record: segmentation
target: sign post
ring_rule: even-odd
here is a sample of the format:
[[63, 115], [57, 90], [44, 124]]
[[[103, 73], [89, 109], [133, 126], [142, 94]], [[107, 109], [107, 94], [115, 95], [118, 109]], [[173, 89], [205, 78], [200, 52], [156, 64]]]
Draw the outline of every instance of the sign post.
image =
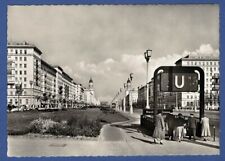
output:
[[[199, 119], [203, 118], [204, 112], [204, 72], [202, 68], [198, 67], [193, 67], [187, 66], [189, 67], [183, 66], [162, 66], [158, 68], [157, 68], [154, 73], [154, 90], [153, 94], [154, 102], [154, 121], [158, 110], [157, 103], [157, 94], [158, 90], [162, 91], [163, 92], [197, 92], [198, 90], [198, 85], [200, 85], [200, 90], [199, 88], [200, 95], [199, 99], [200, 103], [200, 115]], [[157, 89], [157, 87], [158, 86], [161, 88]], [[161, 71], [160, 73], [158, 72]]]

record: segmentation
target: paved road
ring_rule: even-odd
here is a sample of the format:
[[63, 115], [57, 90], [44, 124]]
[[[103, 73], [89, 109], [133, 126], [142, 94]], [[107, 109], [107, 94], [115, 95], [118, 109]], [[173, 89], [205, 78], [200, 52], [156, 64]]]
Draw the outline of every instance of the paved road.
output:
[[71, 138], [41, 138], [37, 137], [17, 136], [8, 136], [8, 155], [11, 156], [122, 156], [153, 155], [218, 155], [220, 150], [216, 147], [212, 147], [197, 143], [189, 142], [185, 141], [180, 143], [173, 141], [164, 141], [164, 145], [154, 144], [153, 142], [153, 138], [149, 136], [144, 134], [139, 128], [139, 115], [134, 115], [130, 117], [128, 113], [124, 115], [131, 118], [130, 120], [125, 122], [115, 123], [110, 125], [106, 125], [102, 128], [101, 133], [99, 137], [93, 140], [84, 141]]

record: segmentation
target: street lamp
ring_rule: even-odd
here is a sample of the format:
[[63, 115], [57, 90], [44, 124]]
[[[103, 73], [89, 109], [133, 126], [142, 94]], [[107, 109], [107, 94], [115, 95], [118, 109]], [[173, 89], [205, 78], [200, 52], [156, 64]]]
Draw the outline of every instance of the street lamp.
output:
[[127, 83], [124, 83], [124, 94], [123, 107], [124, 107], [123, 111], [126, 112], [126, 95], [127, 87]]
[[130, 73], [130, 114], [133, 114], [133, 105], [132, 107], [133, 102], [131, 101], [133, 101], [132, 94], [132, 83], [133, 77], [133, 73]]
[[152, 54], [152, 50], [149, 49], [145, 51], [147, 52], [144, 53], [145, 60], [146, 58], [147, 66], [147, 75], [146, 80], [147, 94], [146, 105], [146, 109], [150, 109], [149, 102], [149, 90], [148, 75], [148, 65], [149, 59], [150, 59]]

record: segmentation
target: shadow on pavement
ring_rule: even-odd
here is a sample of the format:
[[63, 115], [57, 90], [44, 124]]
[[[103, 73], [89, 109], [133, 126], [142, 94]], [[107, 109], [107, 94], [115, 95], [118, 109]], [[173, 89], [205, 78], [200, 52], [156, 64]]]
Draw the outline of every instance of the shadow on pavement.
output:
[[198, 140], [195, 141], [186, 139], [182, 141], [191, 143], [205, 146], [214, 148], [219, 149], [221, 148], [217, 145], [214, 145], [207, 142], [203, 142]]
[[131, 135], [132, 138], [146, 143], [155, 144], [155, 142], [147, 140], [142, 139], [132, 136]]
[[150, 136], [150, 132], [148, 130], [141, 127], [140, 124], [134, 124], [126, 125], [118, 124], [116, 125], [112, 125], [110, 126], [121, 128], [126, 130], [126, 133], [142, 133], [144, 135]]

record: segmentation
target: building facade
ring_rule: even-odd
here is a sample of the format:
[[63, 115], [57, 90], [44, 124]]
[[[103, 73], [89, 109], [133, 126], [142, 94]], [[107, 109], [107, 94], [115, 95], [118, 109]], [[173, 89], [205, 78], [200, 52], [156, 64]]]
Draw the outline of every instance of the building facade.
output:
[[[218, 110], [219, 108], [219, 58], [217, 57], [201, 57], [191, 56], [189, 55], [185, 57], [178, 60], [175, 64], [178, 66], [198, 66], [202, 68], [204, 72], [205, 86], [204, 84], [205, 100], [205, 109], [212, 110]], [[181, 92], [183, 93], [179, 93], [179, 101], [182, 109], [198, 109], [199, 107], [199, 92]]]
[[[53, 66], [49, 64], [41, 58], [42, 52], [34, 45], [26, 43], [8, 43], [7, 68], [8, 87], [7, 90], [8, 94], [7, 96], [8, 104], [12, 105], [19, 106], [23, 105], [29, 108], [34, 108], [41, 107], [42, 104], [50, 104], [53, 106], [58, 107], [59, 103], [63, 104], [67, 107], [74, 107], [75, 102], [84, 102], [84, 91], [82, 85], [75, 83], [73, 79], [59, 66]], [[20, 92], [17, 90], [20, 89]]]
[[[23, 42], [25, 43], [8, 44], [8, 76], [7, 74], [8, 80], [8, 104], [19, 105], [24, 105], [31, 104], [29, 105], [36, 103], [42, 95], [42, 84], [41, 79], [42, 75], [41, 66], [41, 57], [42, 53], [36, 46], [28, 44], [29, 43]], [[16, 90], [16, 86], [17, 86], [20, 85], [22, 90], [21, 94], [17, 94]]]

